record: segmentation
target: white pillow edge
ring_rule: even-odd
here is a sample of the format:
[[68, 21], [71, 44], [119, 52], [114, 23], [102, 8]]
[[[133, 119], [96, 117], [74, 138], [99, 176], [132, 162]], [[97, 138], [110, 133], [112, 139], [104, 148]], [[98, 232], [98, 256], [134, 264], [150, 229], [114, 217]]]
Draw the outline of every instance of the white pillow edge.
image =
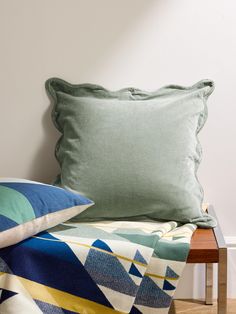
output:
[[0, 249], [11, 245], [16, 244], [30, 237], [47, 229], [54, 227], [59, 224], [62, 223], [79, 214], [95, 203], [91, 203], [89, 204], [79, 205], [68, 208], [55, 212], [47, 214], [11, 228], [4, 231], [0, 232]]

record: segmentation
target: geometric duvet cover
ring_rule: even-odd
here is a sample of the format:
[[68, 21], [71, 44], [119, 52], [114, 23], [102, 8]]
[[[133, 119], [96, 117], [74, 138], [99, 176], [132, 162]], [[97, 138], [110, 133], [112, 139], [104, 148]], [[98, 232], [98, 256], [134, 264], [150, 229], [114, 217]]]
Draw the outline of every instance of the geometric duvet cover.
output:
[[192, 233], [197, 228], [192, 223], [178, 226], [176, 222], [117, 222], [75, 223], [65, 223], [41, 233], [18, 244], [0, 250], [0, 314], [71, 314], [76, 313], [87, 314], [140, 313], [167, 314], [180, 277], [184, 268], [186, 259], [188, 255]]

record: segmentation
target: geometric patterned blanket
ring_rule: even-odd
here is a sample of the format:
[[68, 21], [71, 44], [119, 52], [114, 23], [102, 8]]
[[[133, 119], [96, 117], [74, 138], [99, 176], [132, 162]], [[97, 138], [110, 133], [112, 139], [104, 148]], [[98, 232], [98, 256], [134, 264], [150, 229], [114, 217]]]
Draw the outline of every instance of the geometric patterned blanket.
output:
[[196, 227], [193, 223], [178, 226], [176, 222], [146, 222], [108, 221], [92, 223], [64, 223], [39, 234], [20, 243], [0, 250], [0, 313], [5, 314], [68, 314], [79, 313], [83, 314], [146, 313], [167, 314], [180, 277], [184, 268], [189, 251], [191, 237]]

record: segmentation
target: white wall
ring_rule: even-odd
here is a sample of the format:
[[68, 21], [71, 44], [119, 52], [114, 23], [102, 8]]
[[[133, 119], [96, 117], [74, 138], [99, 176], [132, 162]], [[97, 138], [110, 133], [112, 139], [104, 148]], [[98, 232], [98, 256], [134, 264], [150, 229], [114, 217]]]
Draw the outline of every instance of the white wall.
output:
[[117, 89], [127, 86], [132, 86], [148, 89], [156, 89], [163, 85], [171, 83], [190, 85], [203, 78], [213, 78], [216, 84], [216, 90], [209, 100], [209, 119], [200, 137], [203, 146], [204, 156], [199, 172], [199, 177], [205, 189], [205, 198], [214, 204], [225, 236], [236, 238], [235, 218], [236, 170], [235, 164], [236, 142], [235, 72], [236, 68], [236, 0], [227, 0], [82, 0], [0, 0], [0, 157], [0, 176], [22, 177], [49, 182], [53, 179], [58, 170], [53, 151], [58, 135], [50, 120], [51, 106], [44, 90], [44, 81], [49, 77], [58, 76], [74, 83], [91, 82], [101, 84], [111, 89]]

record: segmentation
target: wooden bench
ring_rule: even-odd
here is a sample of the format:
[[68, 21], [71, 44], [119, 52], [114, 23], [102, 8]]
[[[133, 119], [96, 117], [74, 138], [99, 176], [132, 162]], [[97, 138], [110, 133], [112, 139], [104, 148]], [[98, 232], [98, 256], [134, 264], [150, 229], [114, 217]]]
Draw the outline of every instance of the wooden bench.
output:
[[[213, 304], [213, 263], [217, 263], [218, 265], [218, 314], [227, 314], [227, 248], [220, 227], [219, 222], [217, 227], [212, 229], [197, 229], [192, 237], [190, 251], [187, 261], [187, 263], [202, 263], [206, 264], [205, 287], [205, 302], [208, 306]], [[207, 212], [211, 215], [217, 219], [213, 208], [210, 204], [207, 208]]]

